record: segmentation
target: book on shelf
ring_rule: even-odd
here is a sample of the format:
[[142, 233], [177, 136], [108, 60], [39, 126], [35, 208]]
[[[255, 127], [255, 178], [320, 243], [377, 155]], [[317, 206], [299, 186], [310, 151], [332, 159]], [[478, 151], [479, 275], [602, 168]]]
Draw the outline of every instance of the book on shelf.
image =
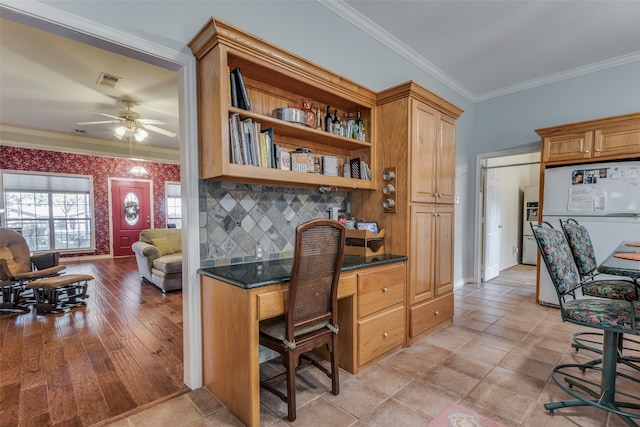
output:
[[277, 152], [278, 150], [279, 168], [279, 169], [284, 170], [291, 170], [291, 156], [289, 152], [285, 150], [278, 147]]
[[232, 114], [229, 118], [229, 130], [231, 154], [232, 162], [235, 164], [245, 164], [244, 155], [244, 151], [242, 147], [240, 136], [238, 128], [239, 118], [239, 114]]
[[274, 133], [273, 128], [268, 128], [261, 131], [261, 136], [264, 140], [264, 159], [263, 157], [264, 162], [262, 166], [266, 168], [275, 168], [274, 149], [274, 143], [273, 139], [274, 137]]
[[237, 87], [236, 78], [234, 73], [229, 72], [230, 88], [230, 97], [231, 105], [234, 107], [239, 108], [237, 92]]
[[235, 69], [231, 71], [235, 78], [236, 92], [238, 104], [238, 107], [244, 109], [248, 111], [252, 111], [251, 105], [247, 93], [246, 88], [240, 68], [236, 67]]

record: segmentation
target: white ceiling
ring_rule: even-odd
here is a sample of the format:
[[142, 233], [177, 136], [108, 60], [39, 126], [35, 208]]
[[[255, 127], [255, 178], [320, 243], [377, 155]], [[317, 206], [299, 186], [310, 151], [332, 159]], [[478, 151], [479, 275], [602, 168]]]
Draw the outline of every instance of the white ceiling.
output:
[[[531, 0], [491, 1], [479, 0], [413, 1], [397, 0], [317, 0], [322, 4], [472, 101], [478, 101], [617, 65], [640, 60], [640, 1], [590, 0], [575, 1]], [[143, 118], [160, 120], [166, 124], [158, 126], [179, 134], [177, 76], [175, 72], [43, 32], [3, 19], [0, 23], [0, 124], [70, 134], [80, 130], [89, 137], [112, 140], [114, 125], [79, 125], [75, 123], [108, 119], [95, 112], [115, 115], [124, 108], [120, 101], [129, 98], [139, 103], [134, 109]], [[172, 139], [150, 131], [146, 145], [178, 148], [178, 136]], [[113, 90], [95, 84], [102, 71], [123, 78]]]

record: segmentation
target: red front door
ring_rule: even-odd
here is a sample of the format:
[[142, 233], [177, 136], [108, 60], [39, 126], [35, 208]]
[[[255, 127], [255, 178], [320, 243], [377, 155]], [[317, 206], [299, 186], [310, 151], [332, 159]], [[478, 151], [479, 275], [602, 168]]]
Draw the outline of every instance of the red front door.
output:
[[113, 231], [113, 252], [115, 257], [133, 255], [131, 245], [138, 240], [140, 232], [144, 229], [151, 228], [151, 214], [150, 183], [146, 181], [122, 180], [117, 180], [113, 179], [111, 183], [112, 217]]

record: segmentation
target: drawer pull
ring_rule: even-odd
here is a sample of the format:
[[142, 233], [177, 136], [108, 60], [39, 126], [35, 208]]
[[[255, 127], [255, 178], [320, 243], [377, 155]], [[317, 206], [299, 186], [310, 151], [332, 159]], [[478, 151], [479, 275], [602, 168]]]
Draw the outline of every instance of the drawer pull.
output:
[[383, 338], [386, 338], [388, 335], [388, 333], [386, 332], [383, 333]]
[[387, 289], [389, 288], [385, 287], [382, 289], [383, 293], [385, 293], [389, 290]]
[[437, 317], [439, 316], [439, 311], [437, 310], [434, 311], [434, 316]]

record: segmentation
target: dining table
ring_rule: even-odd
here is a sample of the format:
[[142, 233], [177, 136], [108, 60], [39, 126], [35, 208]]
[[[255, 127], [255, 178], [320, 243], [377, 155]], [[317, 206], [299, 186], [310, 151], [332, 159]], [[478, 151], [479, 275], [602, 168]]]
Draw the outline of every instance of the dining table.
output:
[[640, 240], [636, 241], [622, 241], [602, 263], [597, 268], [598, 272], [606, 274], [629, 277], [637, 281], [640, 279]]

